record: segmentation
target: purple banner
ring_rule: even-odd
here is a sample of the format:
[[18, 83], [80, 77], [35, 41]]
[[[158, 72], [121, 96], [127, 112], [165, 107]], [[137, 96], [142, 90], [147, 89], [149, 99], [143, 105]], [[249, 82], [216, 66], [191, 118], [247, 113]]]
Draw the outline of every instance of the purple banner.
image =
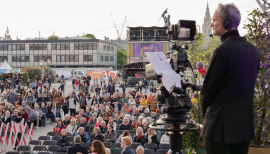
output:
[[134, 45], [133, 48], [134, 46], [133, 52], [134, 50], [133, 56], [136, 57], [140, 57], [141, 55], [141, 47], [140, 43], [132, 44]]
[[150, 43], [145, 43], [139, 44], [141, 43], [135, 43], [137, 44], [133, 44], [133, 57], [141, 57], [141, 48], [143, 49], [143, 53], [146, 52], [162, 52], [162, 43], [154, 43], [156, 44]]

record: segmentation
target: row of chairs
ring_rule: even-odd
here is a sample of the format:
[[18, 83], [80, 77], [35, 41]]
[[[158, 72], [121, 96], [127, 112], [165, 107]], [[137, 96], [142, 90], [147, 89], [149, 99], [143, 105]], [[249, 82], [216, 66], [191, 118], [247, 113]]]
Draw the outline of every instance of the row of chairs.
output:
[[[58, 136], [58, 133], [56, 132], [49, 132], [48, 131], [47, 136]], [[119, 135], [123, 135], [121, 134], [125, 131], [123, 130], [116, 130], [116, 133]], [[127, 130], [129, 131], [131, 135], [135, 135], [136, 134], [136, 130]], [[67, 136], [73, 136], [71, 133], [67, 132]], [[60, 134], [61, 136], [61, 133]]]

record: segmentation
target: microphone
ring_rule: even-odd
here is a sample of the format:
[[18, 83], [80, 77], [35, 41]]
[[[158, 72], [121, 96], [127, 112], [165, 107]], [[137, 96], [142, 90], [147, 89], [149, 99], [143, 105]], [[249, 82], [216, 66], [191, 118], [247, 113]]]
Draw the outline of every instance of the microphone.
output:
[[208, 35], [213, 38], [213, 35], [217, 34], [218, 32], [224, 28], [224, 25], [223, 27], [213, 34]]

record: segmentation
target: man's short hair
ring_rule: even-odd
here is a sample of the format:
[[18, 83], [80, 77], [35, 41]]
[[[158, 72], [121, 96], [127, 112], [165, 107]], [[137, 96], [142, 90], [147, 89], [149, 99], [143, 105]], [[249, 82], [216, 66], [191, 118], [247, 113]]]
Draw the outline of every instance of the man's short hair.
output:
[[227, 8], [228, 12], [228, 17], [232, 18], [233, 22], [233, 24], [232, 22], [233, 27], [237, 28], [239, 26], [241, 19], [241, 14], [239, 10], [235, 5], [234, 3], [224, 4], [226, 5], [219, 3], [217, 9], [220, 18], [221, 16], [222, 20], [224, 19], [226, 15], [227, 14], [225, 12]]
[[139, 150], [141, 150], [144, 154], [144, 147], [142, 146], [138, 146], [136, 150], [136, 151]]
[[80, 128], [77, 130], [81, 131], [79, 130], [84, 130], [84, 127], [78, 127]]
[[74, 138], [74, 142], [77, 143], [81, 143], [81, 137], [78, 135], [77, 134]]
[[27, 109], [31, 108], [27, 105], [25, 108], [26, 109]]
[[82, 116], [80, 120], [86, 121], [87, 120], [83, 117]]
[[130, 146], [132, 143], [132, 141], [130, 137], [126, 136], [124, 137], [122, 137], [121, 140], [127, 143], [125, 144], [128, 146]]

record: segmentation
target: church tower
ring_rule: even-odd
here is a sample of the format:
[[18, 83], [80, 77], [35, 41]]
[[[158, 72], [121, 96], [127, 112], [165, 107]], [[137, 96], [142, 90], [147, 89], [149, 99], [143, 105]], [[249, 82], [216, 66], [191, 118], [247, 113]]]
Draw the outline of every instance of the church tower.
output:
[[207, 6], [204, 19], [204, 22], [202, 26], [202, 34], [206, 34], [205, 35], [206, 38], [211, 36], [208, 36], [212, 34], [212, 27], [210, 27], [210, 25], [212, 22], [212, 18], [211, 18], [208, 4], [208, 0], [207, 2]]

